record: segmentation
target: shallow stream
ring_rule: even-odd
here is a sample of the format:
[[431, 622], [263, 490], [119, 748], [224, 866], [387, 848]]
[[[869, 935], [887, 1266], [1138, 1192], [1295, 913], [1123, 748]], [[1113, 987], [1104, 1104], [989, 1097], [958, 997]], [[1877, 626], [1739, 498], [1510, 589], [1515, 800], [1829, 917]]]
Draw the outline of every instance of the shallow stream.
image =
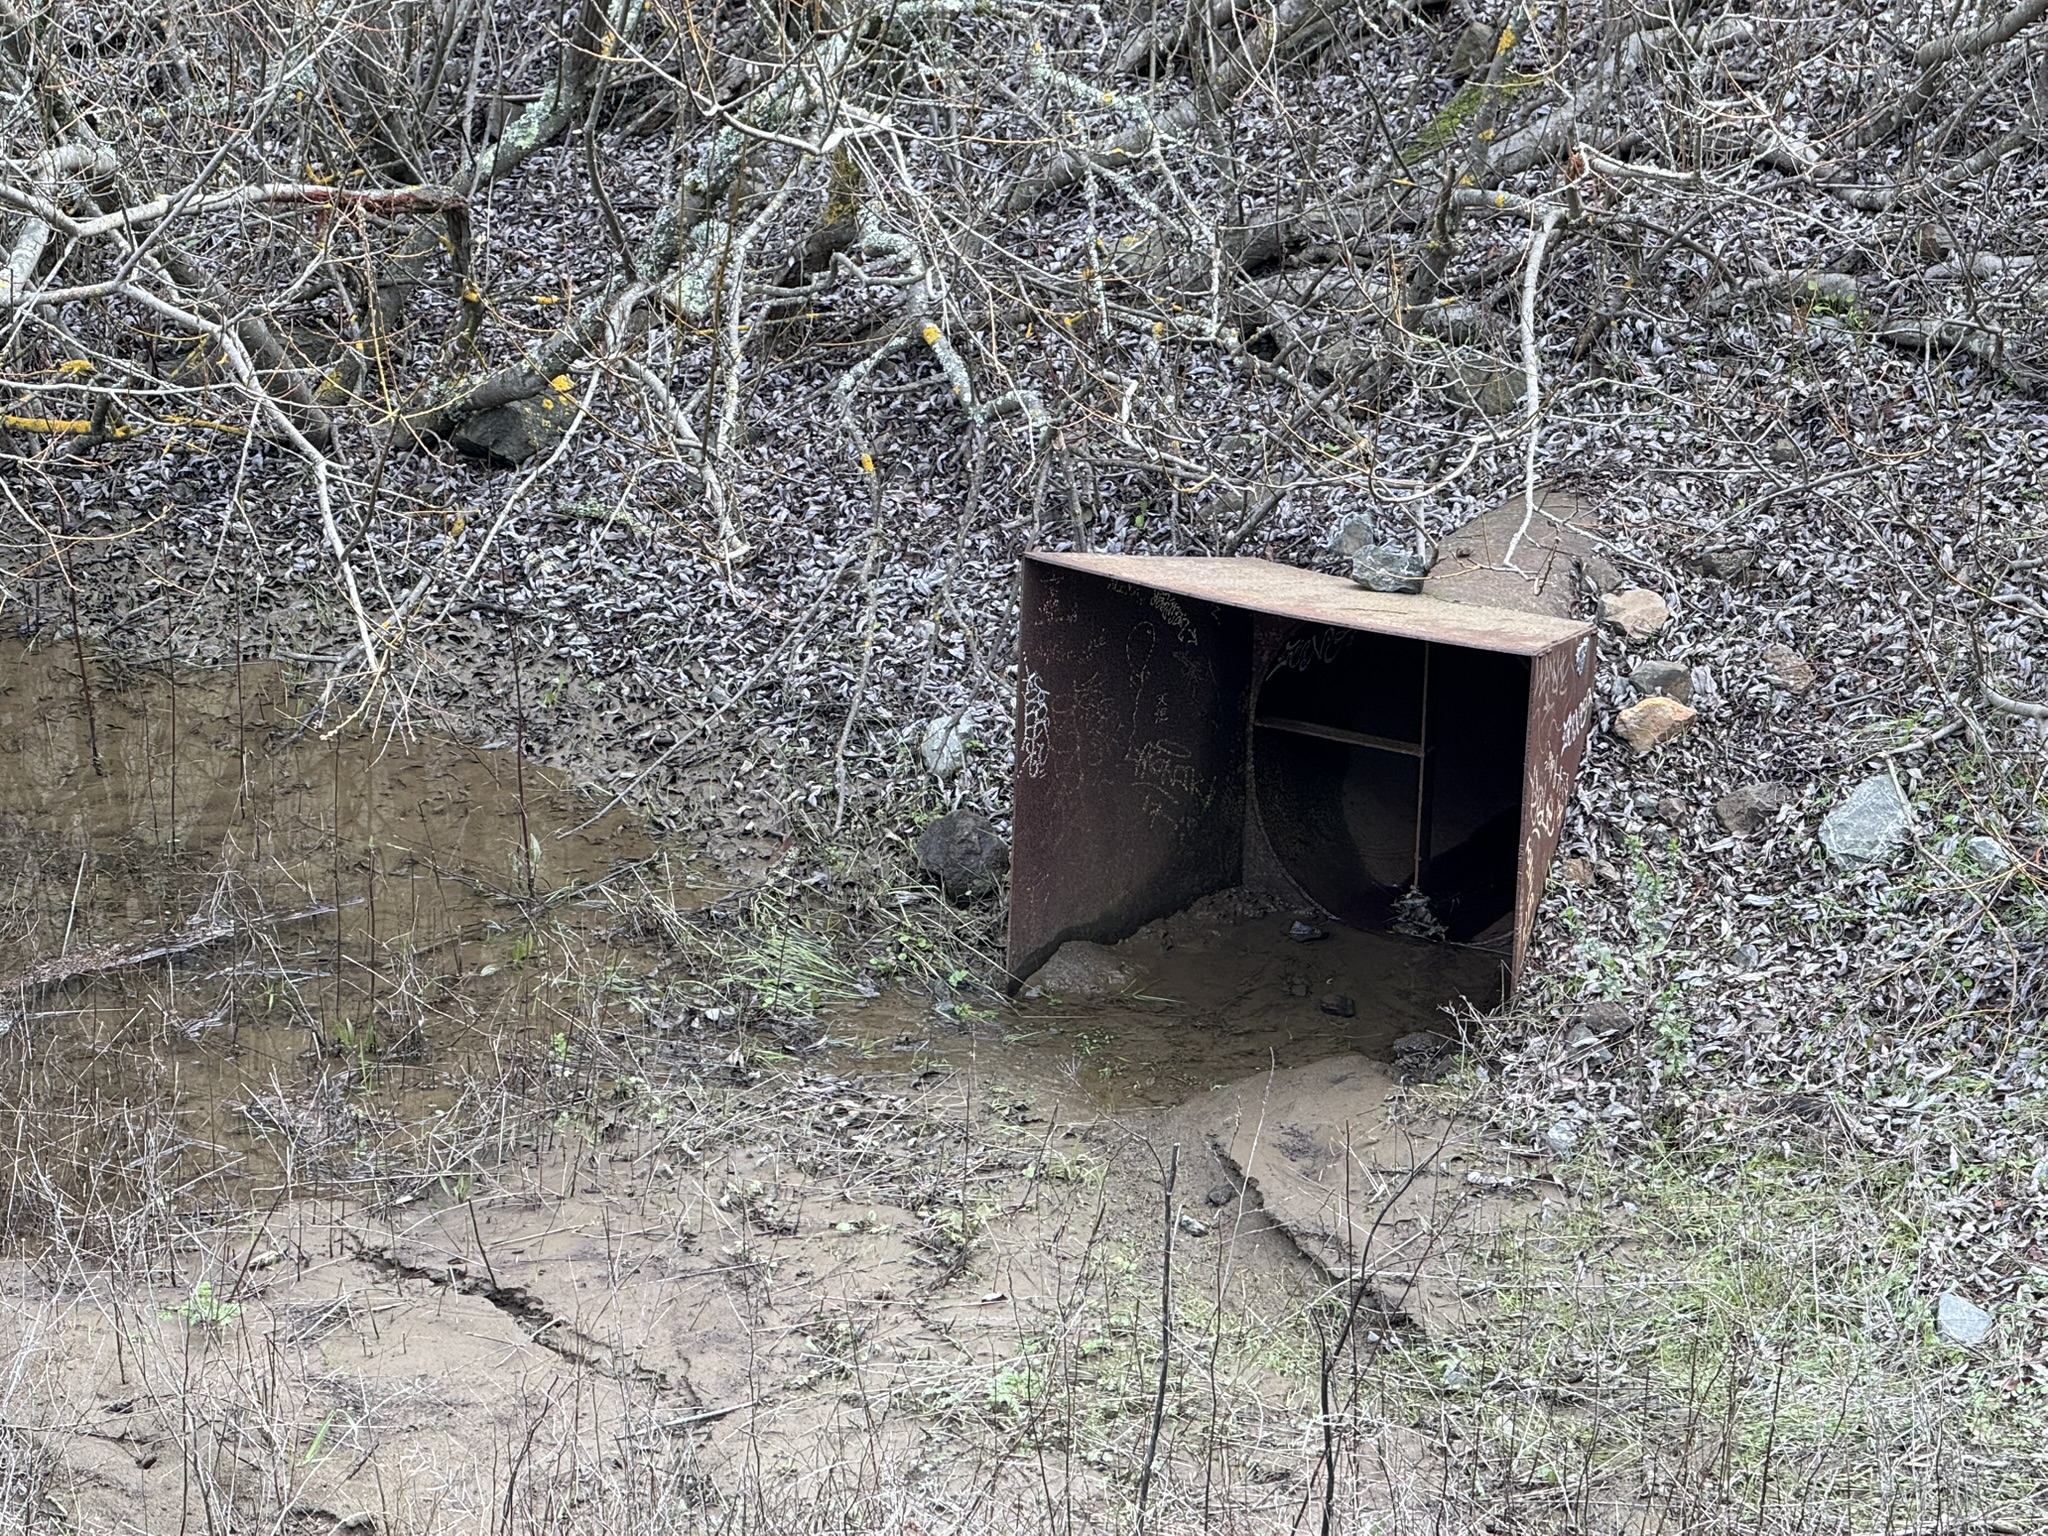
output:
[[[146, 1170], [152, 1198], [203, 1182], [228, 1203], [260, 1198], [283, 1158], [330, 1177], [381, 1162], [373, 1148], [403, 1141], [408, 1165], [433, 1167], [436, 1130], [462, 1099], [472, 1135], [481, 1096], [516, 1070], [565, 1059], [580, 1026], [612, 1028], [679, 1012], [667, 999], [691, 993], [701, 1035], [717, 954], [675, 945], [677, 926], [727, 892], [687, 856], [502, 746], [473, 747], [437, 734], [310, 725], [306, 700], [279, 666], [253, 663], [221, 671], [107, 669], [66, 652], [0, 648], [0, 987], [0, 1050], [17, 1069], [5, 1106], [20, 1147], [31, 1119], [45, 1190], [103, 1186], [115, 1170]], [[827, 1065], [849, 1074], [963, 1066], [1045, 1103], [1085, 1102], [1091, 1113], [1176, 1104], [1252, 1073], [1356, 1050], [1386, 1060], [1397, 1036], [1445, 1024], [1440, 1000], [1489, 986], [1486, 956], [1338, 929], [1308, 944], [1288, 938], [1293, 914], [1226, 894], [1148, 928], [1114, 951], [1115, 984], [1085, 995], [1027, 993], [1013, 1004], [974, 988], [952, 1001], [905, 988], [818, 1003]]]
[[283, 670], [264, 663], [211, 672], [114, 670], [9, 645], [0, 651], [0, 1025], [20, 1072], [14, 1112], [42, 1116], [41, 1141], [73, 1147], [78, 1167], [103, 1166], [99, 1144], [132, 1134], [178, 1165], [176, 1180], [267, 1166], [277, 1119], [319, 1113], [332, 1124], [295, 1126], [306, 1144], [350, 1133], [366, 1088], [381, 1112], [418, 1122], [445, 1108], [466, 1069], [488, 1066], [525, 1031], [545, 1030], [546, 948], [571, 940], [585, 964], [619, 915], [595, 894], [600, 883], [656, 859], [648, 837], [619, 812], [593, 818], [594, 806], [506, 748], [478, 749], [432, 735], [313, 729]]

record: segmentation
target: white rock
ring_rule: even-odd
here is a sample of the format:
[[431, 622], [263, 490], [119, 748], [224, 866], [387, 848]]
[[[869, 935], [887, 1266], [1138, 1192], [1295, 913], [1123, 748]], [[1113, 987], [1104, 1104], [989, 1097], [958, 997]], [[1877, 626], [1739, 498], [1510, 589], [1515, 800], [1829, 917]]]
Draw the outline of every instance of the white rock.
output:
[[1973, 1347], [1982, 1343], [1988, 1338], [1996, 1321], [1988, 1311], [1951, 1292], [1943, 1292], [1937, 1300], [1937, 1331], [1944, 1341], [1962, 1347]]
[[1851, 870], [1886, 861], [1910, 834], [1913, 822], [1912, 807], [1890, 773], [1874, 776], [1857, 785], [1824, 819], [1819, 830], [1820, 840], [1830, 855]]
[[1664, 599], [1656, 593], [1645, 589], [1631, 589], [1602, 596], [1599, 607], [1601, 620], [1618, 626], [1632, 640], [1644, 640], [1658, 633], [1670, 619], [1670, 609]]
[[920, 755], [927, 769], [942, 782], [955, 777], [965, 762], [968, 741], [977, 722], [975, 711], [971, 709], [958, 715], [941, 715], [924, 723], [920, 744]]

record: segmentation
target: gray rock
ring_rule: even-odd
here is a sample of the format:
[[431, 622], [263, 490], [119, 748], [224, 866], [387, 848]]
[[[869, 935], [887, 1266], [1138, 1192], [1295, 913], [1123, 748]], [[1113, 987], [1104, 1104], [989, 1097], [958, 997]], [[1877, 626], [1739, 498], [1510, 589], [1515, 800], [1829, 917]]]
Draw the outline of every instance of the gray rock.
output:
[[1757, 558], [1756, 550], [1740, 547], [1726, 547], [1702, 551], [1696, 555], [1695, 561], [1701, 572], [1723, 580], [1731, 579], [1746, 572], [1755, 565]]
[[1207, 1205], [1220, 1208], [1229, 1204], [1236, 1198], [1237, 1191], [1231, 1184], [1218, 1183], [1210, 1188], [1205, 1197]]
[[1943, 1292], [1937, 1300], [1937, 1331], [1944, 1341], [1962, 1347], [1974, 1347], [1986, 1341], [1995, 1326], [1995, 1319], [1990, 1312], [1951, 1292]]
[[1352, 579], [1361, 586], [1375, 592], [1402, 594], [1420, 594], [1428, 572], [1427, 562], [1414, 552], [1392, 545], [1379, 545], [1360, 550], [1353, 558]]
[[969, 710], [957, 715], [937, 716], [917, 728], [920, 734], [919, 753], [927, 769], [943, 783], [956, 776], [965, 763], [971, 733], [978, 723], [975, 711]]
[[1178, 1218], [1178, 1228], [1185, 1234], [1195, 1237], [1207, 1236], [1210, 1231], [1209, 1225], [1191, 1215], [1183, 1213]]
[[1753, 836], [1775, 821], [1780, 811], [1796, 802], [1796, 794], [1786, 785], [1776, 782], [1764, 782], [1745, 785], [1714, 801], [1714, 813], [1726, 830], [1738, 836]]
[[1984, 835], [1977, 835], [1968, 839], [1964, 845], [1965, 850], [1973, 861], [1988, 872], [2001, 875], [2013, 868], [2014, 860], [2009, 851], [1995, 838]]
[[576, 413], [573, 397], [568, 392], [551, 389], [536, 397], [512, 402], [482, 412], [463, 422], [450, 434], [449, 441], [463, 454], [484, 460], [497, 467], [515, 467], [551, 451], [560, 443]]
[[1664, 660], [1644, 660], [1633, 667], [1628, 675], [1631, 683], [1643, 696], [1665, 696], [1689, 705], [1693, 702], [1693, 682], [1690, 669], [1680, 664]]
[[1357, 1010], [1354, 1000], [1347, 996], [1335, 992], [1323, 995], [1318, 1005], [1322, 1012], [1341, 1018], [1351, 1018], [1356, 1016]]
[[1543, 1133], [1543, 1142], [1554, 1155], [1567, 1158], [1577, 1147], [1582, 1133], [1577, 1122], [1569, 1119], [1560, 1119]]
[[1347, 558], [1355, 556], [1373, 544], [1375, 537], [1375, 528], [1369, 520], [1361, 518], [1347, 519], [1333, 537], [1329, 547], [1333, 553]]
[[1511, 367], [1478, 347], [1463, 346], [1451, 349], [1449, 367], [1456, 388], [1466, 401], [1486, 415], [1498, 417], [1517, 415], [1524, 409], [1526, 376], [1520, 367]]
[[1113, 996], [1127, 991], [1137, 984], [1140, 978], [1137, 969], [1109, 948], [1097, 943], [1075, 940], [1064, 944], [1030, 980], [1046, 993], [1057, 998], [1087, 998]]
[[1289, 939], [1299, 943], [1308, 943], [1326, 939], [1328, 935], [1326, 931], [1300, 920], [1295, 920], [1291, 924], [1287, 934]]
[[1846, 868], [1858, 869], [1886, 861], [1910, 835], [1913, 819], [1911, 806], [1890, 773], [1869, 778], [1854, 788], [1822, 821], [1819, 832], [1823, 848]]
[[963, 899], [995, 894], [1009, 868], [1010, 848], [984, 816], [962, 809], [931, 822], [920, 833], [914, 847], [919, 864], [952, 898]]
[[1493, 58], [1499, 35], [1498, 29], [1477, 20], [1467, 24], [1454, 45], [1447, 72], [1455, 79], [1464, 79], [1483, 70]]

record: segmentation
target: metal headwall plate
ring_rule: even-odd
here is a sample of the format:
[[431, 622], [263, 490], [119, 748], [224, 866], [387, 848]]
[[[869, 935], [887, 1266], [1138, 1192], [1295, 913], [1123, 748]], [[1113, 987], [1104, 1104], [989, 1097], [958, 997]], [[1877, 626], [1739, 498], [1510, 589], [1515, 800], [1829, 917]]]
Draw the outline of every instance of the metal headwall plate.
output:
[[1249, 558], [1031, 554], [1023, 562], [1009, 969], [1021, 981], [1070, 938], [1112, 943], [1218, 889], [1252, 883], [1356, 925], [1500, 950], [1508, 967], [1503, 990], [1521, 973], [1536, 908], [1587, 738], [1596, 641], [1591, 625], [1527, 612], [1364, 590], [1344, 578]]

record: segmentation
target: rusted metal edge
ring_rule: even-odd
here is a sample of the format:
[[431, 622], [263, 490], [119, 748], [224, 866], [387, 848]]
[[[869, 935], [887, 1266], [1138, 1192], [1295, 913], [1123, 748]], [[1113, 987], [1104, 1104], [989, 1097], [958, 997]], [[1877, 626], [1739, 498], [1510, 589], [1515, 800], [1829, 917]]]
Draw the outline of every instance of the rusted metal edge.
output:
[[1367, 630], [1402, 637], [1534, 657], [1591, 633], [1591, 624], [1514, 610], [1479, 606], [1425, 596], [1371, 593], [1346, 578], [1249, 557], [1156, 556], [1033, 552], [1025, 556], [1026, 561], [1066, 568], [1188, 597], [1310, 622]]
[[1509, 990], [1521, 982], [1538, 908], [1589, 736], [1594, 704], [1592, 686], [1598, 662], [1597, 634], [1587, 625], [1577, 641], [1558, 645], [1532, 660], [1524, 749], [1521, 844], [1517, 867], [1516, 918]]

